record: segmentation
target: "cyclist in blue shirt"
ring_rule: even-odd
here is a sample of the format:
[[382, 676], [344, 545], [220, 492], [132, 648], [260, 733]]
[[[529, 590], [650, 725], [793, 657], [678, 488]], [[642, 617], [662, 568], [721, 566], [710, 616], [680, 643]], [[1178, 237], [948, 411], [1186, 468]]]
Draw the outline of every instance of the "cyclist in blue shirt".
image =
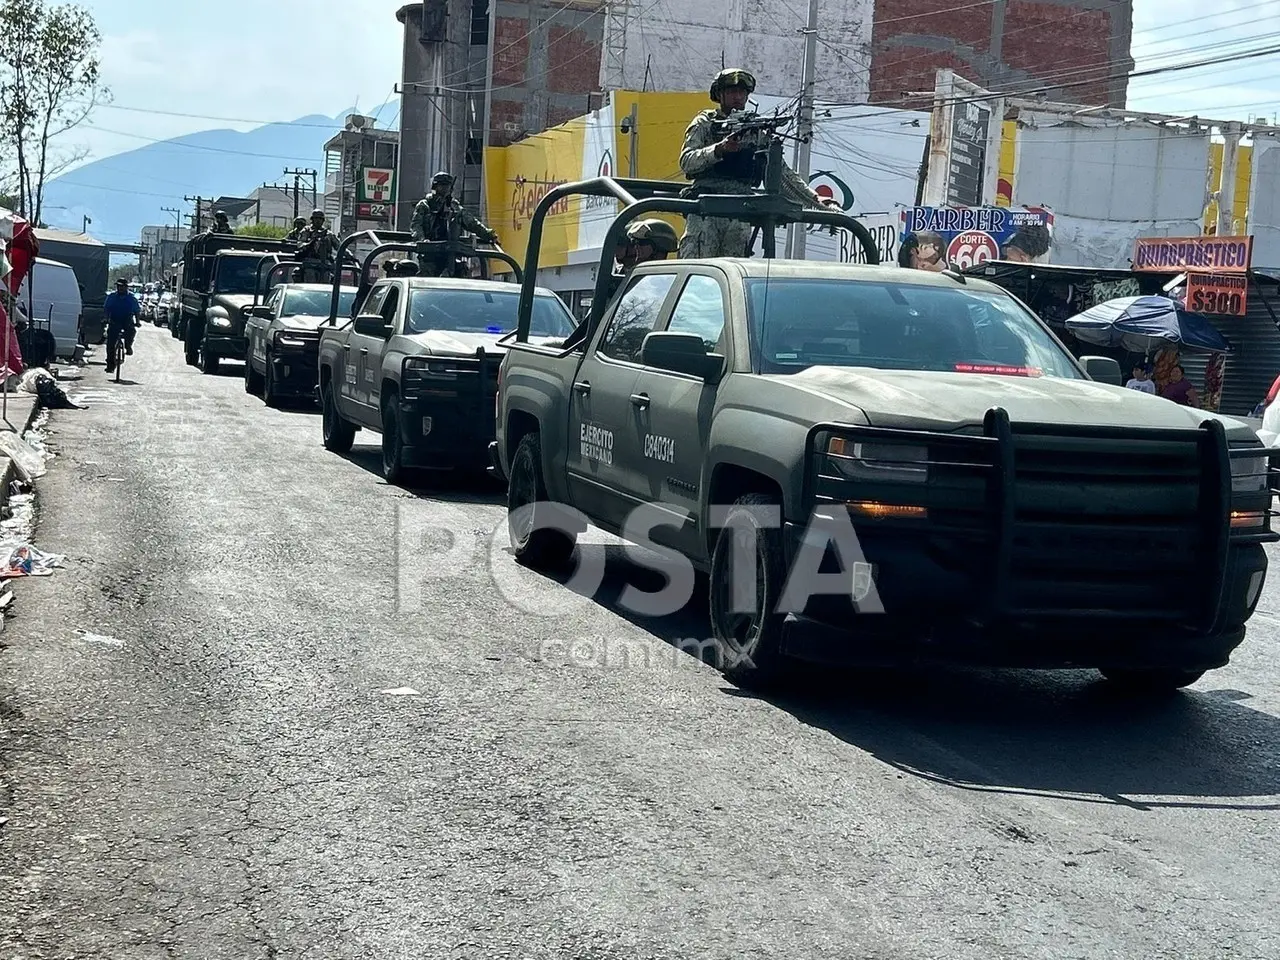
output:
[[140, 316], [141, 308], [138, 300], [129, 290], [127, 280], [117, 279], [115, 291], [107, 296], [104, 303], [104, 315], [107, 321], [106, 372], [111, 374], [115, 368], [115, 347], [122, 334], [125, 338], [126, 354], [133, 355], [133, 343], [137, 327], [136, 317]]

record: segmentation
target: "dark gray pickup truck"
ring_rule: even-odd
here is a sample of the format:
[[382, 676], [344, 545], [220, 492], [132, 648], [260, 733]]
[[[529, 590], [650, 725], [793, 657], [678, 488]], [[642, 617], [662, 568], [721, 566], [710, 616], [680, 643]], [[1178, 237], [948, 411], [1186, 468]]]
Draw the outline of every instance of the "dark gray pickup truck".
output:
[[712, 259], [643, 264], [599, 323], [568, 349], [511, 342], [501, 368], [494, 455], [509, 480], [510, 538], [517, 558], [535, 565], [567, 563], [585, 523], [672, 552], [710, 576], [710, 623], [726, 675], [744, 684], [776, 681], [796, 658], [898, 663], [934, 659], [1037, 668], [1093, 667], [1120, 686], [1147, 691], [1180, 688], [1228, 662], [1258, 601], [1268, 564], [1262, 544], [1273, 541], [1268, 451], [1244, 423], [1120, 387], [1118, 366], [1104, 358], [1074, 359], [1041, 321], [1008, 292], [977, 279], [894, 268], [748, 259]]

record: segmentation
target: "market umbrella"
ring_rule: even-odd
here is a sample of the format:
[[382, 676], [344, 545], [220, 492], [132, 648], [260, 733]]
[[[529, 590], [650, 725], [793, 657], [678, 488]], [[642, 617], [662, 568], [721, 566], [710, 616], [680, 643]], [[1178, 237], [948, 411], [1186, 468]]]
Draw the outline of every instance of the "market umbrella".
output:
[[1132, 352], [1145, 354], [1166, 346], [1176, 345], [1188, 348], [1223, 353], [1232, 351], [1230, 343], [1203, 315], [1186, 311], [1177, 301], [1161, 296], [1133, 296], [1106, 301], [1066, 320], [1064, 325], [1080, 340], [1100, 346], [1119, 346]]

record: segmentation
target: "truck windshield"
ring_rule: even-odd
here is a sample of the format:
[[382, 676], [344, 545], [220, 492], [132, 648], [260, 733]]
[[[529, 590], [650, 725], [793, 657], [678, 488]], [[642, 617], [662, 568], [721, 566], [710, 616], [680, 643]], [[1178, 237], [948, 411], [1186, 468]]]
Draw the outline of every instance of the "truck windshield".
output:
[[[466, 333], [506, 334], [516, 329], [519, 292], [496, 292], [489, 290], [448, 290], [440, 288], [415, 289], [412, 296], [408, 325], [410, 332], [444, 331]], [[566, 337], [573, 332], [575, 324], [567, 309], [558, 297], [546, 294], [534, 296], [530, 332], [532, 337]]]
[[761, 373], [788, 373], [814, 366], [841, 366], [930, 371], [972, 372], [1082, 379], [1070, 358], [1040, 323], [1008, 295], [904, 283], [884, 283], [839, 279], [747, 279], [752, 348]]
[[[293, 316], [329, 317], [332, 298], [332, 290], [287, 290], [280, 314], [285, 317]], [[356, 293], [355, 288], [341, 290], [339, 296], [339, 317], [349, 316]]]
[[[258, 278], [259, 257], [220, 257], [217, 267], [215, 285], [215, 292], [229, 294], [243, 294], [252, 295], [255, 291], [255, 283]], [[264, 283], [270, 268], [265, 266], [261, 275]]]

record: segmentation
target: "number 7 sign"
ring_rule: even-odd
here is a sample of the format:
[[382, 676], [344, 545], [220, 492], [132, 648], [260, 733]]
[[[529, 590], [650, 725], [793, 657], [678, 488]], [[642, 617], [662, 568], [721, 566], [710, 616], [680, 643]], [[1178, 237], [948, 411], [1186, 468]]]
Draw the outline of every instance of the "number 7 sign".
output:
[[393, 169], [385, 168], [371, 168], [362, 169], [361, 188], [361, 200], [367, 202], [382, 203], [391, 202], [394, 187], [395, 173]]

